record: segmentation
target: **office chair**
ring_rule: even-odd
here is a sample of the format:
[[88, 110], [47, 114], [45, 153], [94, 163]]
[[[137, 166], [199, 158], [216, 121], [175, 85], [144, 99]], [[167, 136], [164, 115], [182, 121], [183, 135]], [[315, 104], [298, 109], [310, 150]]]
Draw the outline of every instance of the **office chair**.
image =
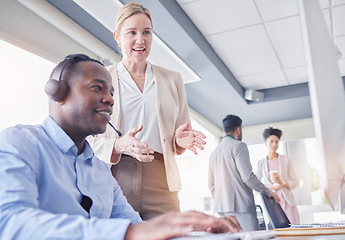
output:
[[260, 205], [256, 205], [257, 218], [258, 220], [259, 226], [259, 230], [266, 230], [266, 226], [264, 218], [263, 213], [262, 207]]
[[276, 203], [274, 199], [265, 195], [261, 193], [261, 197], [264, 204], [264, 208], [265, 208], [268, 214], [270, 221], [271, 227], [267, 227], [270, 229], [271, 228], [275, 229], [276, 228], [285, 228], [290, 227], [290, 222], [287, 217], [285, 213], [282, 209], [279, 203]]

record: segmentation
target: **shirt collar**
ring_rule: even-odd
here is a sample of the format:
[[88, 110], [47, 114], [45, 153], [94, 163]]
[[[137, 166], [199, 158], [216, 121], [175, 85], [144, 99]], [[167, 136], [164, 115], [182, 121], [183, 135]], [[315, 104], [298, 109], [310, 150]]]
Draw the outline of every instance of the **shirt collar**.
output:
[[[64, 154], [70, 151], [76, 156], [78, 151], [76, 146], [72, 140], [56, 122], [49, 116], [44, 120], [42, 124], [43, 128], [52, 141], [53, 141], [62, 153]], [[81, 158], [89, 159], [91, 160], [94, 155], [94, 154], [88, 142], [86, 140], [85, 142], [83, 151], [80, 155]]]
[[42, 124], [43, 127], [47, 134], [60, 150], [61, 152], [66, 153], [72, 148], [73, 148], [74, 146], [76, 151], [76, 147], [73, 141], [53, 119], [50, 116], [46, 118]]
[[227, 134], [223, 137], [226, 138], [224, 137], [229, 137], [233, 139], [238, 140], [238, 139], [233, 136], [229, 134]]
[[[130, 77], [130, 75], [126, 68], [123, 64], [122, 61], [117, 64], [117, 69], [118, 73], [122, 75], [123, 74], [128, 74]], [[146, 72], [145, 70], [145, 75], [152, 74], [153, 71], [152, 70], [151, 64], [148, 62], [147, 61]]]

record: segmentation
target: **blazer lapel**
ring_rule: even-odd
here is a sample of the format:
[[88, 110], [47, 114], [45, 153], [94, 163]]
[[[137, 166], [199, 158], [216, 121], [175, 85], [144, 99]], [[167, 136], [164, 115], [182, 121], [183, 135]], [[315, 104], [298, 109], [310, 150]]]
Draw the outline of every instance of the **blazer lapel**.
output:
[[264, 166], [263, 165], [264, 169], [264, 173], [267, 180], [268, 178], [270, 182], [270, 178], [268, 170], [268, 161], [267, 157], [265, 157]]

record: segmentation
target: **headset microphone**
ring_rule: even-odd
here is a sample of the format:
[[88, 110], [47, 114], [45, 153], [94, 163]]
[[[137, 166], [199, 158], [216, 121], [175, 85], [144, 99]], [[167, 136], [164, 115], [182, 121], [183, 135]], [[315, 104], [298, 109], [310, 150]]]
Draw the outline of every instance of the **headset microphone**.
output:
[[122, 133], [115, 128], [109, 121], [108, 123], [114, 130], [118, 135], [120, 138], [122, 135]]

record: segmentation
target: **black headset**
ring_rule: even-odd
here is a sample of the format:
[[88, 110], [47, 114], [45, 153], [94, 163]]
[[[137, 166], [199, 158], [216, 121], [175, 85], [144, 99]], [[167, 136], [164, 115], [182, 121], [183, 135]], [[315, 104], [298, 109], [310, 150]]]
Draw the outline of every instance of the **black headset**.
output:
[[48, 82], [46, 83], [45, 87], [45, 91], [48, 96], [53, 100], [57, 102], [63, 101], [65, 98], [67, 94], [69, 89], [68, 85], [66, 81], [61, 80], [61, 78], [63, 71], [68, 64], [73, 60], [86, 61], [91, 61], [99, 63], [103, 65], [102, 63], [83, 54], [73, 54], [66, 56], [64, 60], [58, 64], [51, 75], [51, 76]]

